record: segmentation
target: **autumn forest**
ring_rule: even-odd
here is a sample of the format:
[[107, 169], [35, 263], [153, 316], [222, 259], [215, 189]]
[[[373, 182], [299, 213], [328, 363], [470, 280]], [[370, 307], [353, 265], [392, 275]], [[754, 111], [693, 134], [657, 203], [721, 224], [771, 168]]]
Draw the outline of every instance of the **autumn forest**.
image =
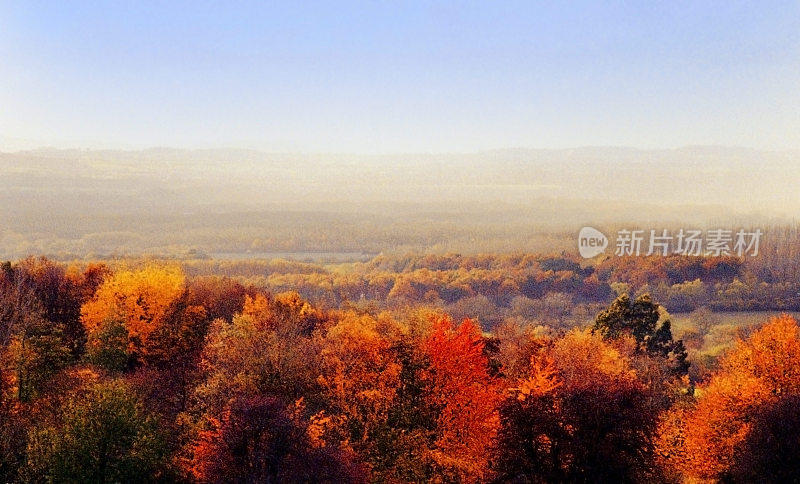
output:
[[[3, 481], [98, 482], [165, 481], [196, 482], [676, 482], [696, 479], [785, 482], [797, 478], [797, 430], [800, 426], [800, 325], [790, 314], [764, 317], [755, 324], [730, 326], [719, 320], [719, 310], [797, 310], [797, 286], [775, 282], [767, 256], [757, 263], [732, 257], [709, 258], [671, 257], [609, 258], [588, 263], [566, 256], [509, 255], [377, 257], [365, 263], [323, 265], [290, 261], [126, 260], [63, 263], [34, 257], [2, 264], [0, 275], [0, 474]], [[687, 315], [680, 327], [673, 325], [670, 311]]]

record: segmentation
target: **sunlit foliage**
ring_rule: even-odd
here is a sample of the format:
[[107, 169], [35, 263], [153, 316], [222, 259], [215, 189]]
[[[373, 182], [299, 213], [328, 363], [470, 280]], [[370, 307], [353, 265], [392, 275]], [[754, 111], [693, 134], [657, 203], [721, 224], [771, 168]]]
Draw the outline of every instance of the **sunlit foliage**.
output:
[[[797, 426], [797, 416], [786, 406], [800, 395], [800, 328], [793, 318], [785, 316], [772, 320], [745, 340], [740, 341], [732, 351], [724, 357], [719, 369], [713, 373], [708, 383], [699, 388], [696, 404], [678, 409], [664, 418], [659, 445], [663, 456], [668, 463], [688, 476], [699, 478], [722, 478], [733, 474], [746, 475], [739, 463], [754, 458], [753, 442], [765, 443], [758, 465], [765, 467], [771, 458], [774, 466], [770, 472], [783, 472], [795, 459], [793, 451], [787, 452], [794, 437], [778, 430], [784, 425]], [[790, 438], [789, 442], [768, 437], [770, 432]], [[777, 428], [775, 418], [785, 419]], [[770, 456], [768, 449], [777, 450]], [[799, 474], [791, 474], [791, 478], [796, 479]]]
[[491, 374], [482, 334], [476, 324], [470, 320], [465, 320], [456, 327], [448, 317], [436, 319], [431, 334], [423, 341], [422, 346], [430, 364], [427, 375], [430, 380], [430, 404], [439, 409], [433, 455], [438, 473], [454, 481], [469, 482], [485, 479], [489, 472], [489, 455], [486, 451], [492, 444], [499, 426], [498, 404], [501, 400], [502, 382]]
[[93, 335], [109, 331], [106, 326], [117, 322], [121, 323], [127, 333], [128, 338], [126, 352], [133, 357], [142, 357], [152, 350], [150, 336], [164, 323], [171, 304], [182, 294], [185, 288], [185, 279], [179, 268], [150, 266], [139, 270], [121, 270], [106, 278], [97, 289], [92, 299], [81, 307], [81, 319], [95, 346], [100, 343]]

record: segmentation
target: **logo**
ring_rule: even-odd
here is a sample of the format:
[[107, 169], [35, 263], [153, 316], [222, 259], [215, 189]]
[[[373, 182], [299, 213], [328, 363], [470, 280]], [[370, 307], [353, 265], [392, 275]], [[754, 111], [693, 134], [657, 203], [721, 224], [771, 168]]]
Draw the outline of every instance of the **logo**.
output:
[[580, 255], [584, 258], [591, 258], [603, 253], [608, 245], [608, 238], [602, 233], [596, 229], [591, 227], [584, 227], [579, 231], [578, 242], [578, 248]]
[[[758, 257], [761, 239], [765, 232], [760, 229], [710, 229], [706, 230], [682, 228], [676, 231], [667, 229], [656, 230], [632, 229], [622, 229], [617, 231], [614, 243], [614, 256], [643, 256], [677, 254], [685, 256], [706, 257], [736, 256], [741, 257], [749, 256]], [[593, 227], [583, 227], [578, 234], [578, 247], [580, 255], [584, 258], [592, 258], [603, 253], [609, 245], [609, 240], [603, 233]]]

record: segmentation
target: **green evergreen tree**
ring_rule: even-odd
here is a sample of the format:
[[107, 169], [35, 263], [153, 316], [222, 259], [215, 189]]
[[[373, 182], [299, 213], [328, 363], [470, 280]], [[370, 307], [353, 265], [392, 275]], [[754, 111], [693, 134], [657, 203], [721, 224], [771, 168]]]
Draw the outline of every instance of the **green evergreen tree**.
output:
[[654, 356], [666, 358], [671, 361], [671, 369], [677, 374], [683, 375], [688, 372], [689, 364], [687, 360], [687, 352], [681, 340], [674, 341], [671, 329], [671, 321], [667, 319], [660, 323], [661, 315], [658, 303], [654, 302], [649, 294], [643, 294], [632, 301], [627, 294], [622, 294], [614, 300], [608, 308], [600, 312], [596, 318], [593, 329], [608, 339], [615, 339], [626, 334], [631, 335], [636, 341], [638, 351]]

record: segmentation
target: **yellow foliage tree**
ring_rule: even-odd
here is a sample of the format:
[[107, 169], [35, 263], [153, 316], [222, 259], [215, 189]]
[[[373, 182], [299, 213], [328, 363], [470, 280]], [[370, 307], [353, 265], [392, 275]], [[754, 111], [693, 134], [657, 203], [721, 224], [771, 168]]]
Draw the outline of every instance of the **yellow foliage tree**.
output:
[[117, 321], [122, 323], [128, 333], [128, 353], [145, 353], [149, 336], [163, 323], [171, 304], [183, 294], [185, 287], [185, 278], [179, 267], [153, 265], [137, 270], [122, 270], [106, 278], [96, 291], [93, 298], [84, 304], [81, 309], [81, 319], [92, 342], [92, 335], [100, 331], [111, 321]]

